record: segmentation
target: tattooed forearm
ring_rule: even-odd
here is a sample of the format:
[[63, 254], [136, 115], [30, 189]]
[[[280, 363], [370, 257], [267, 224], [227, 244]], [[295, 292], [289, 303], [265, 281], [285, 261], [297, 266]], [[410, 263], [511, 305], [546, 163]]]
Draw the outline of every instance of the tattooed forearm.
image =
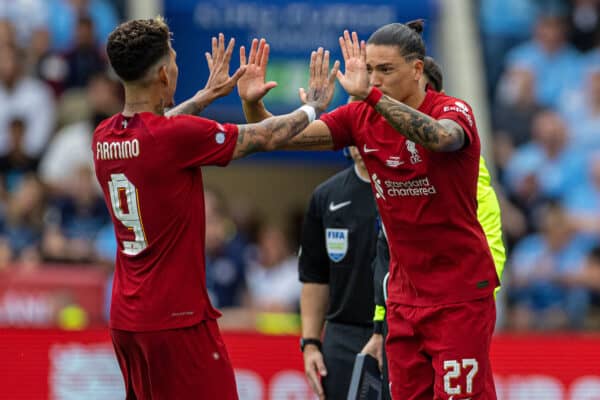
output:
[[402, 103], [384, 95], [374, 107], [388, 122], [393, 128], [410, 140], [423, 146], [433, 151], [452, 151], [460, 149], [464, 143], [464, 133], [458, 124], [443, 124], [427, 115], [420, 112]]
[[165, 113], [166, 116], [187, 115], [195, 115], [200, 113], [208, 104], [203, 104], [198, 102], [193, 99], [188, 99], [188, 100], [171, 109]]
[[330, 134], [326, 134], [310, 135], [304, 133], [295, 137], [291, 140], [284, 147], [284, 149], [293, 150], [301, 149], [302, 150], [314, 150], [331, 149], [333, 146], [333, 140]]
[[288, 141], [299, 133], [308, 126], [308, 119], [306, 115], [303, 111], [298, 110], [286, 115], [269, 118], [259, 123], [243, 125], [239, 125], [238, 141], [235, 148], [233, 158], [240, 158], [255, 152], [264, 151], [269, 151], [282, 148]]
[[208, 105], [218, 98], [218, 96], [212, 90], [204, 89], [199, 91], [191, 98], [187, 100], [165, 113], [166, 116], [185, 115], [196, 115], [203, 111]]

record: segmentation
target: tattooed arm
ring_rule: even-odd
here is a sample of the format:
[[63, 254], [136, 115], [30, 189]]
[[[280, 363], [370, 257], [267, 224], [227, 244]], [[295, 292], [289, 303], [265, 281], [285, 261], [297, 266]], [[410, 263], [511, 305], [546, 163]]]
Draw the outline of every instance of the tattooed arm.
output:
[[[334, 146], [333, 140], [331, 134], [327, 125], [320, 120], [316, 120], [308, 125], [305, 129], [297, 135], [292, 137], [288, 142], [277, 149], [286, 150], [309, 150], [313, 151], [324, 150], [333, 150]], [[254, 103], [249, 103], [243, 102], [243, 111], [248, 122], [256, 122], [265, 121], [273, 116], [264, 106], [262, 101]]]
[[[242, 125], [238, 126], [239, 131], [237, 144], [234, 150], [233, 159], [240, 158], [256, 152], [269, 151], [280, 149], [297, 150], [333, 150], [333, 140], [326, 125], [320, 121], [315, 121], [310, 124], [306, 115], [303, 111], [297, 110], [289, 114], [268, 118], [259, 123]], [[325, 132], [321, 127], [325, 126]]]
[[312, 123], [299, 134], [291, 139], [288, 143], [283, 146], [282, 150], [310, 150], [314, 151], [325, 150], [333, 150], [334, 146], [333, 139], [330, 131], [328, 127], [324, 122], [317, 120]]
[[[323, 150], [333, 150], [334, 145], [330, 131], [326, 124], [319, 120], [316, 120], [308, 125], [304, 130], [290, 140], [282, 147], [279, 148], [282, 150], [310, 150], [314, 151]], [[250, 102], [242, 101], [243, 109], [246, 119], [249, 123], [253, 123], [263, 121], [273, 116], [266, 108], [261, 100], [254, 102]]]
[[[458, 150], [464, 146], [467, 139], [463, 130], [456, 122], [447, 119], [443, 119], [438, 121], [412, 108], [387, 96], [384, 95], [377, 100], [366, 101], [372, 106], [400, 133], [412, 141], [421, 145], [433, 151], [445, 152]], [[348, 94], [359, 99], [365, 99], [369, 97], [369, 81], [368, 68], [366, 60], [366, 43], [358, 40], [357, 33], [345, 31], [339, 39], [341, 49], [345, 64], [345, 73], [338, 72], [338, 80]]]
[[393, 127], [400, 133], [412, 141], [419, 144], [432, 151], [445, 152], [449, 152], [459, 150], [464, 146], [466, 141], [465, 134], [461, 126], [453, 120], [445, 119], [437, 120], [385, 95], [376, 103], [375, 108], [388, 122]]
[[233, 159], [237, 159], [256, 152], [265, 151], [271, 151], [280, 147], [285, 143], [304, 129], [309, 124], [309, 120], [306, 114], [302, 110], [297, 110], [289, 114], [270, 118], [259, 123], [243, 125], [238, 125], [238, 140], [234, 150]]
[[164, 116], [189, 115], [196, 115], [203, 111], [206, 107], [219, 97], [215, 92], [211, 90], [204, 89], [199, 91], [191, 98], [187, 100], [166, 112]]
[[311, 53], [309, 85], [308, 90], [300, 89], [300, 95], [302, 102], [314, 110], [310, 120], [305, 112], [300, 109], [286, 115], [267, 118], [259, 123], [238, 126], [239, 134], [233, 158], [239, 158], [258, 151], [267, 151], [279, 149], [333, 149], [333, 141], [329, 130], [323, 122], [314, 120], [315, 114], [323, 112], [332, 100], [335, 83], [335, 77], [339, 67], [339, 62], [335, 62], [333, 69], [329, 73], [329, 52], [320, 48], [315, 52]]

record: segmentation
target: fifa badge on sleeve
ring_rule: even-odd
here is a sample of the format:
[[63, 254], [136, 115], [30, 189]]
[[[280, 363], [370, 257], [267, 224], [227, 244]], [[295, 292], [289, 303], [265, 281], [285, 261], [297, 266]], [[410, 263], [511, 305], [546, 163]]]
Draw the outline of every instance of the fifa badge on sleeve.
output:
[[347, 252], [348, 248], [348, 229], [340, 229], [326, 228], [326, 246], [329, 258], [334, 262], [338, 262], [342, 260], [345, 256]]

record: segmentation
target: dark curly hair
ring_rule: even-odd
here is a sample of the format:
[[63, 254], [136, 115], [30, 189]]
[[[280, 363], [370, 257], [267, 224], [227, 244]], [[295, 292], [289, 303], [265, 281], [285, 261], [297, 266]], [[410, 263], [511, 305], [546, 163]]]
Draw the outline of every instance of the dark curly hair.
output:
[[168, 26], [162, 17], [157, 17], [153, 19], [143, 19], [133, 20], [120, 24], [109, 36], [106, 49], [112, 67], [118, 76], [125, 82], [137, 81], [144, 77], [147, 71], [162, 58], [169, 54], [171, 33]]
[[424, 27], [424, 20], [420, 19], [404, 23], [391, 23], [383, 26], [376, 30], [368, 39], [367, 44], [393, 46], [398, 47], [401, 55], [408, 61], [416, 59], [424, 60], [426, 52], [424, 40], [421, 35]]

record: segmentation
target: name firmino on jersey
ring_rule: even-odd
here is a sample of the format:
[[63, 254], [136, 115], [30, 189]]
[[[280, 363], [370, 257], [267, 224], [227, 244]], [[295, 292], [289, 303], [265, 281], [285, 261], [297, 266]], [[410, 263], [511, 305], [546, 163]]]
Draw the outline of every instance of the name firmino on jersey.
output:
[[103, 160], [124, 159], [128, 159], [138, 157], [140, 153], [139, 142], [137, 138], [132, 140], [117, 142], [97, 142], [96, 149], [96, 159]]

